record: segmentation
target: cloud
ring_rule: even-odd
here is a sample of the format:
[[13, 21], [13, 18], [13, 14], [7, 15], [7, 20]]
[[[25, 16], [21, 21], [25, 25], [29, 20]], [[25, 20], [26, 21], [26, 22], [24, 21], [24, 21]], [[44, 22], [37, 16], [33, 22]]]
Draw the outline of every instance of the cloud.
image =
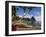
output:
[[30, 14], [23, 16], [19, 15], [19, 17], [30, 18], [34, 15], [28, 15]]
[[19, 17], [24, 17], [20, 15], [19, 15]]
[[30, 18], [34, 15], [29, 15], [29, 14], [25, 16], [23, 17], [25, 18]]
[[38, 16], [34, 16], [36, 20], [37, 21], [41, 21], [41, 16], [40, 15]]

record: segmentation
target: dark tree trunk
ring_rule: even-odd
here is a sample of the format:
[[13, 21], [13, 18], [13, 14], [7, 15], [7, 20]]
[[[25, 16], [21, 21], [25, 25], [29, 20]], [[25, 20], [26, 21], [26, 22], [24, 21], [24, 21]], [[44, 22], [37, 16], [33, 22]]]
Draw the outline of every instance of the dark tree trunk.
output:
[[12, 6], [12, 16], [16, 16], [16, 10], [15, 6]]

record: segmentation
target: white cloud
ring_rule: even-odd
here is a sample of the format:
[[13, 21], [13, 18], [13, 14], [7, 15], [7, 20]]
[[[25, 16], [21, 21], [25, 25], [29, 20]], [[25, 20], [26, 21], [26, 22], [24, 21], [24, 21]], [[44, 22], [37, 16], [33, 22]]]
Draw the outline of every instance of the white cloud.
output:
[[34, 16], [36, 20], [37, 21], [41, 21], [41, 16], [40, 15], [38, 16]]
[[29, 14], [25, 16], [23, 17], [25, 18], [30, 18], [34, 15], [29, 15]]
[[20, 15], [19, 15], [19, 17], [24, 17]]
[[19, 17], [30, 18], [34, 15], [28, 15], [30, 14], [23, 16], [19, 15]]

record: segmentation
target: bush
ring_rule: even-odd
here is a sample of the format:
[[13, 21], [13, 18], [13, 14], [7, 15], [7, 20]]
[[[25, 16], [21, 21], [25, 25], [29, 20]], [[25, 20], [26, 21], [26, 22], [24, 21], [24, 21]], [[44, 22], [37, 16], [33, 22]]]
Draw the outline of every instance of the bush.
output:
[[12, 16], [12, 21], [17, 20], [17, 22], [20, 18], [17, 16]]
[[12, 16], [12, 21], [13, 21], [17, 18], [15, 16]]

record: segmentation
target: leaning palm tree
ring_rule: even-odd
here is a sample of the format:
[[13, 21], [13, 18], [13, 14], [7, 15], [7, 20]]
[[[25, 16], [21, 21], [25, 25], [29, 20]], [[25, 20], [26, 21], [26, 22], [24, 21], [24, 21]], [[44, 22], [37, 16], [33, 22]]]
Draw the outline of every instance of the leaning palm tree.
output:
[[29, 15], [31, 10], [32, 10], [32, 7], [23, 7], [24, 11], [24, 16], [22, 17], [27, 16]]
[[16, 7], [14, 6], [12, 6], [12, 16], [16, 16]]

